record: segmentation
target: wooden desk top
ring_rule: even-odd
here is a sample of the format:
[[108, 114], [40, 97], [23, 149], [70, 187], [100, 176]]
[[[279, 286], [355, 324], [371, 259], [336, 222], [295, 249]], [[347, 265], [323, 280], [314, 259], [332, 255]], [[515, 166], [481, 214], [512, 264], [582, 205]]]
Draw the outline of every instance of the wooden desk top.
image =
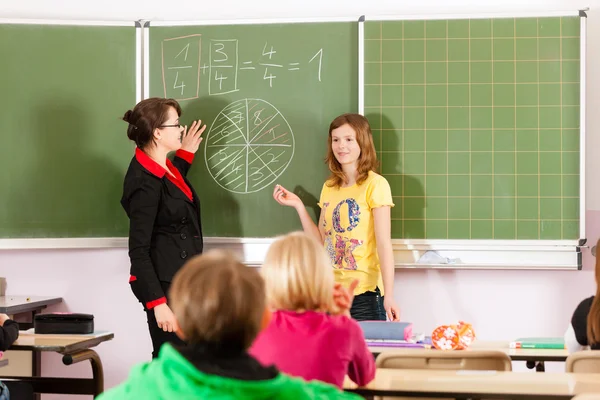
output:
[[9, 314], [11, 315], [29, 312], [42, 309], [49, 305], [56, 304], [62, 302], [62, 298], [58, 297], [23, 296], [0, 296], [0, 313]]
[[[505, 352], [514, 361], [565, 361], [569, 354], [566, 349], [509, 349], [509, 341], [475, 341], [468, 350], [497, 350]], [[401, 347], [385, 347], [369, 346], [370, 351], [375, 355], [396, 350], [405, 349]], [[438, 350], [432, 349], [431, 351], [440, 351]]]
[[472, 397], [479, 398], [544, 399], [571, 399], [574, 395], [582, 393], [600, 392], [600, 374], [566, 373], [501, 372], [491, 371], [459, 371], [437, 370], [409, 370], [377, 369], [375, 380], [363, 387], [358, 387], [347, 378], [344, 383], [344, 389], [358, 393], [362, 395], [433, 397]]
[[70, 354], [77, 351], [92, 348], [103, 342], [108, 341], [114, 338], [113, 332], [96, 332], [92, 334], [84, 335], [68, 335], [46, 334], [35, 334], [28, 331], [20, 331], [18, 340], [8, 350], [23, 350], [46, 351], [58, 352], [64, 354]]
[[8, 365], [9, 364], [9, 360], [7, 359], [1, 359], [0, 362], [0, 367], [3, 367]]

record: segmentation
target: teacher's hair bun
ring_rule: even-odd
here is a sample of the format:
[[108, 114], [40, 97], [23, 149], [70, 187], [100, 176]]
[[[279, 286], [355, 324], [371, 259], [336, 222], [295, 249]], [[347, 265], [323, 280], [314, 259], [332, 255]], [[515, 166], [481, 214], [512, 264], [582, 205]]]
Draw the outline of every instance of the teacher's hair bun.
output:
[[124, 115], [122, 119], [126, 122], [130, 123], [130, 119], [133, 113], [133, 111], [131, 110], [127, 110]]

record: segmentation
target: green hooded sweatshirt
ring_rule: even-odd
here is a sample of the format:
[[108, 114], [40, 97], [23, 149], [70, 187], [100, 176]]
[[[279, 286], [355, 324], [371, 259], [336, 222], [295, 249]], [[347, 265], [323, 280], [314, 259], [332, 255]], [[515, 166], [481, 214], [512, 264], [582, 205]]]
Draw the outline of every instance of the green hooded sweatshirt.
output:
[[324, 383], [316, 381], [309, 382], [280, 373], [273, 379], [248, 381], [207, 374], [200, 371], [170, 344], [164, 344], [160, 350], [159, 357], [151, 362], [144, 363], [133, 368], [128, 379], [120, 385], [101, 394], [95, 400], [183, 400], [200, 399], [223, 400], [241, 400], [250, 399], [255, 400], [280, 399], [301, 400], [305, 399], [318, 400], [336, 399], [349, 400], [362, 399], [357, 395], [340, 391], [337, 387]]

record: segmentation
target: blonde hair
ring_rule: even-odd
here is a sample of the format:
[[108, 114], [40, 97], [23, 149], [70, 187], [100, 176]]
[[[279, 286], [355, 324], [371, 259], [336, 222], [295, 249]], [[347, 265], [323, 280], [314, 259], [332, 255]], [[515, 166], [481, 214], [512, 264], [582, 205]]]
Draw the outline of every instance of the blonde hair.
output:
[[359, 185], [367, 179], [370, 171], [376, 171], [378, 167], [378, 163], [371, 130], [369, 123], [366, 117], [359, 114], [348, 113], [336, 117], [331, 123], [329, 129], [327, 154], [325, 160], [331, 173], [327, 181], [327, 186], [332, 187], [340, 187], [348, 181], [340, 164], [335, 157], [332, 147], [332, 131], [345, 125], [349, 126], [356, 132], [356, 140], [360, 149], [360, 154], [358, 160], [357, 169], [358, 175], [356, 181]]
[[186, 341], [190, 343], [201, 342], [208, 342], [239, 351], [247, 349], [259, 333], [266, 304], [264, 281], [257, 270], [246, 266], [229, 254], [221, 250], [211, 250], [188, 261], [176, 274], [170, 289], [170, 305], [176, 317]]
[[273, 242], [268, 251], [261, 271], [264, 278], [268, 301], [270, 306], [276, 309], [296, 311], [312, 310], [317, 311], [334, 311], [333, 294], [334, 279], [330, 261], [322, 245], [312, 237], [302, 232], [294, 232], [279, 238]]

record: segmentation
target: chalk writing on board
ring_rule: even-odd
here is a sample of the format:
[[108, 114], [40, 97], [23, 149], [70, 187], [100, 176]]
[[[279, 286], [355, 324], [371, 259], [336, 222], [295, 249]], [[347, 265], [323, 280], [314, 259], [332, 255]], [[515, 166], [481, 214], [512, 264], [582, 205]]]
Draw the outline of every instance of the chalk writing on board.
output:
[[[279, 69], [285, 69], [284, 63], [278, 63], [273, 58], [277, 52], [273, 46], [268, 47], [268, 43], [265, 43], [262, 53], [262, 57], [268, 57], [268, 61], [258, 63], [259, 67], [264, 67], [263, 80], [268, 81], [269, 87], [273, 87], [273, 82], [278, 76], [273, 74]], [[311, 64], [314, 60], [317, 70], [317, 78], [320, 83], [321, 81], [321, 77], [323, 53], [323, 49], [321, 47], [310, 59], [307, 64]], [[287, 66], [287, 71], [300, 71], [300, 62], [291, 62], [286, 64]], [[240, 68], [240, 70], [255, 70], [256, 68], [247, 64], [252, 64], [252, 61], [243, 61], [244, 67]]]
[[271, 104], [264, 100], [248, 98], [236, 101], [225, 107], [217, 116], [213, 122], [206, 136], [205, 157], [207, 168], [215, 182], [224, 189], [237, 193], [252, 193], [262, 190], [273, 182], [286, 170], [294, 155], [295, 140], [291, 127], [283, 115]]
[[318, 57], [318, 79], [320, 83], [321, 81], [321, 77], [322, 63], [323, 53], [323, 49], [321, 49], [310, 59], [309, 63], [310, 63]]
[[224, 94], [235, 92], [239, 90], [237, 85], [238, 67], [238, 41], [233, 38], [228, 40], [210, 40], [210, 56], [209, 69], [210, 73], [209, 86], [209, 95]]
[[239, 91], [238, 74], [242, 73], [246, 76], [255, 72], [254, 78], [262, 81], [270, 88], [275, 87], [278, 79], [284, 74], [293, 74], [302, 69], [308, 71], [308, 76], [317, 81], [322, 82], [323, 58], [324, 50], [315, 48], [309, 55], [299, 55], [293, 60], [285, 60], [274, 46], [265, 41], [262, 50], [258, 47], [255, 52], [257, 60], [240, 60], [240, 39], [215, 39], [205, 40], [204, 57], [202, 57], [202, 34], [191, 35], [167, 39], [162, 42], [163, 87], [165, 97], [172, 97], [179, 100], [197, 99], [201, 84], [201, 80], [207, 83], [208, 95], [221, 95]]
[[173, 38], [164, 40], [161, 44], [162, 62], [162, 72], [164, 96], [174, 98], [178, 100], [188, 100], [198, 98], [200, 87], [200, 68], [201, 46], [201, 34], [192, 35]]

